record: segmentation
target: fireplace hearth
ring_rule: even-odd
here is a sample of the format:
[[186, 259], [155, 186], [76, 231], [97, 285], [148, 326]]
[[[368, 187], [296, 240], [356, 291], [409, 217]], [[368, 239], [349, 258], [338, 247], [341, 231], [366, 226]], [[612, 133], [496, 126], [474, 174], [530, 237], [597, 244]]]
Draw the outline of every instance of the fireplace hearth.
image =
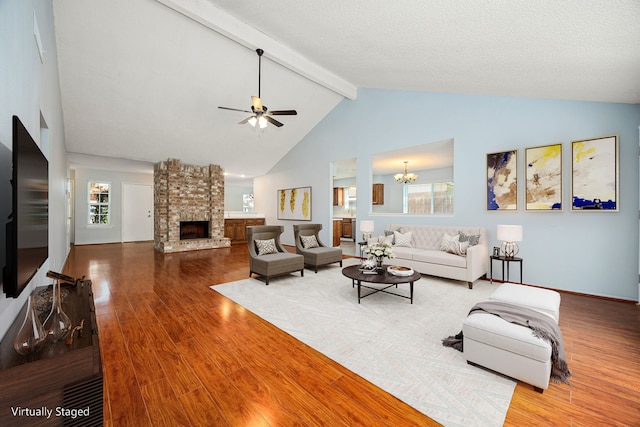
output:
[[180, 240], [199, 239], [209, 239], [209, 221], [180, 221]]

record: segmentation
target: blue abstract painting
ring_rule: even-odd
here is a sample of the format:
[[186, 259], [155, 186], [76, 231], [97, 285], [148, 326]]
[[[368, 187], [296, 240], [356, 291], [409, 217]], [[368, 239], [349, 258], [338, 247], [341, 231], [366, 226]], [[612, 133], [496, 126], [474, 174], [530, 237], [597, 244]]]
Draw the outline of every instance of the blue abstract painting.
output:
[[487, 210], [491, 211], [506, 210], [517, 210], [517, 150], [487, 154]]
[[617, 211], [619, 206], [618, 195], [618, 135], [572, 142], [572, 211]]

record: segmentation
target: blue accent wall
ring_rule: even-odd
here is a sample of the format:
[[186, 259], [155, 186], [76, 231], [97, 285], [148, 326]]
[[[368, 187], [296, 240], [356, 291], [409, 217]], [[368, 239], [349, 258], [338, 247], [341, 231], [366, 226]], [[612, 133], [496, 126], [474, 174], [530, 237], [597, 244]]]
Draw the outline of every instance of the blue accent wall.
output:
[[[293, 244], [292, 221], [277, 221], [275, 195], [278, 188], [312, 186], [312, 221], [323, 224], [324, 241], [329, 241], [332, 211], [331, 196], [331, 161], [353, 157], [357, 158], [356, 182], [358, 187], [357, 219], [374, 219], [378, 235], [388, 223], [415, 223], [488, 227], [491, 246], [500, 246], [495, 236], [497, 224], [522, 224], [525, 231], [519, 254], [524, 260], [524, 282], [551, 288], [631, 300], [638, 300], [639, 220], [639, 141], [640, 105], [405, 91], [360, 89], [356, 100], [344, 100], [297, 145], [266, 176], [255, 178], [256, 210], [265, 213], [268, 223], [285, 225], [284, 243]], [[455, 215], [447, 217], [411, 217], [400, 215], [371, 213], [371, 154], [450, 138], [454, 141]], [[570, 212], [571, 141], [615, 134], [619, 136], [620, 175], [619, 212]], [[563, 212], [529, 212], [524, 209], [525, 175], [524, 148], [563, 143]], [[518, 149], [518, 212], [491, 212], [486, 209], [486, 153]], [[518, 279], [517, 267], [514, 263], [511, 279]]]

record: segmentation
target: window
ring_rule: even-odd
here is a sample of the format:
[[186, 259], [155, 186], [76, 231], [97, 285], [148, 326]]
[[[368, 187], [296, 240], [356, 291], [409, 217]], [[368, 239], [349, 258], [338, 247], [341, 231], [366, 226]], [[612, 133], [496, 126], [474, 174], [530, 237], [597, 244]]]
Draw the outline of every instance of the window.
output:
[[243, 209], [242, 207], [243, 212], [253, 212], [254, 206], [254, 197], [253, 193], [249, 193], [251, 194], [244, 194], [242, 195], [243, 201]]
[[93, 225], [110, 225], [110, 183], [96, 182], [89, 182], [89, 189], [88, 193], [89, 203], [89, 211], [88, 224]]
[[453, 182], [441, 182], [439, 183], [417, 184], [407, 184], [405, 187], [404, 202], [404, 213], [413, 214], [453, 214], [453, 198], [454, 186]]

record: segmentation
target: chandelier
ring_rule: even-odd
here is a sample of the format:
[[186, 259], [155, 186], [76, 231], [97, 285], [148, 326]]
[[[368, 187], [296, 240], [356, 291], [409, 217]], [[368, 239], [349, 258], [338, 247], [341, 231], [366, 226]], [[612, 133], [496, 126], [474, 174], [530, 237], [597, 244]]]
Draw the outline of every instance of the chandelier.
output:
[[406, 184], [415, 182], [417, 178], [417, 175], [412, 173], [409, 174], [407, 171], [407, 167], [408, 161], [404, 161], [405, 166], [404, 170], [404, 174], [399, 173], [399, 174], [394, 175], [395, 180], [399, 183]]

